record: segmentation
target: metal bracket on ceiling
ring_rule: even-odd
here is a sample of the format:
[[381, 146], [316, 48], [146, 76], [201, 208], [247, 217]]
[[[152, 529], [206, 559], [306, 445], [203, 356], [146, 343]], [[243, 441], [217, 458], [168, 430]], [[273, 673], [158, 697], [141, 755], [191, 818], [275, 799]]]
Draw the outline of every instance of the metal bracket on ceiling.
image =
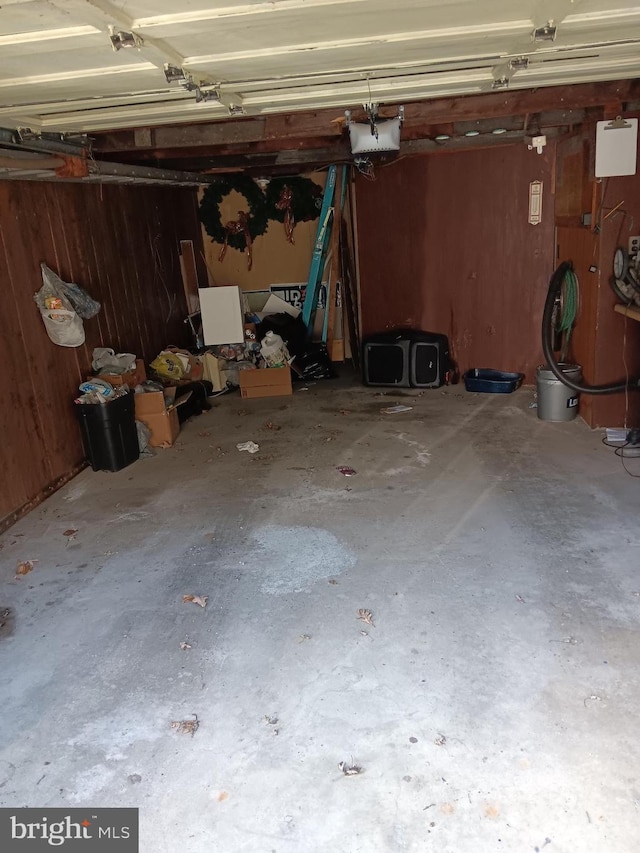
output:
[[[166, 63], [163, 68], [166, 80], [169, 85], [176, 84], [187, 92], [195, 92], [195, 99], [197, 103], [212, 102], [221, 103], [229, 107], [230, 105], [230, 99], [225, 100], [222, 96], [219, 88], [219, 84], [204, 80], [200, 80], [196, 82], [193, 76], [182, 68]], [[235, 95], [236, 104], [238, 99]]]
[[167, 63], [166, 62], [163, 67], [164, 72], [167, 84], [180, 83], [188, 78], [183, 68]]
[[371, 135], [378, 139], [378, 131], [377, 127], [378, 113], [378, 103], [369, 103], [363, 105], [363, 107], [367, 116], [371, 131]]
[[215, 102], [220, 103], [220, 91], [215, 86], [207, 87], [201, 85], [195, 87], [195, 97], [196, 103], [209, 102]]
[[124, 48], [134, 48], [139, 50], [144, 44], [144, 39], [135, 33], [117, 29], [114, 25], [108, 27], [109, 35], [113, 51], [118, 51]]
[[25, 127], [17, 127], [16, 130], [16, 135], [18, 142], [23, 143], [41, 139], [42, 134], [29, 128]]
[[532, 41], [538, 42], [547, 41], [554, 41], [557, 33], [557, 28], [553, 20], [549, 20], [546, 24], [533, 30], [532, 37]]

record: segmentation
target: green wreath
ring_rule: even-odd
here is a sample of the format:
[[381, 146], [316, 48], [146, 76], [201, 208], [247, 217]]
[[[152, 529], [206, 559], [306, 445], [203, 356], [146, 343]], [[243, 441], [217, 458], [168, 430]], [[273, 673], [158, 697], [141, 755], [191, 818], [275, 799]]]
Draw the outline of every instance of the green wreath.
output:
[[319, 216], [323, 193], [322, 188], [311, 179], [303, 177], [291, 177], [287, 178], [272, 178], [268, 185], [266, 193], [266, 203], [269, 218], [281, 222], [285, 221], [286, 210], [276, 207], [281, 197], [283, 189], [287, 187], [291, 190], [292, 198], [291, 207], [295, 222], [309, 221], [316, 220]]
[[221, 178], [207, 187], [200, 202], [199, 213], [200, 219], [207, 233], [215, 243], [227, 244], [240, 251], [246, 251], [246, 242], [244, 233], [229, 233], [221, 219], [220, 203], [231, 191], [236, 191], [247, 200], [248, 228], [252, 240], [266, 232], [268, 225], [269, 213], [262, 190], [250, 176], [242, 174]]

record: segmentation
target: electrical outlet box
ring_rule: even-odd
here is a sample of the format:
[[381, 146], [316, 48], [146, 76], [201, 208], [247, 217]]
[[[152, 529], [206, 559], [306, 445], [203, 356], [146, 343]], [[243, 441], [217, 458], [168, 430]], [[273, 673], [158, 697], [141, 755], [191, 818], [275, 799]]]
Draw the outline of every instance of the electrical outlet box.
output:
[[640, 236], [633, 236], [629, 238], [628, 247], [628, 251], [629, 255], [637, 255], [640, 251]]

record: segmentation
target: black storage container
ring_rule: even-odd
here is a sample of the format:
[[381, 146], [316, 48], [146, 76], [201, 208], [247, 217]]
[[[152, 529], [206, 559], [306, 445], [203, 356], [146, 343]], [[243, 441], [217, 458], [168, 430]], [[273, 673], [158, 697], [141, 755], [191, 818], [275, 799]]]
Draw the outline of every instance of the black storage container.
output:
[[135, 417], [134, 393], [130, 393], [103, 404], [76, 404], [75, 408], [80, 424], [85, 452], [94, 471], [119, 471], [139, 458], [139, 448]]
[[409, 376], [410, 386], [421, 388], [433, 388], [442, 386], [450, 381], [451, 364], [448, 339], [445, 335], [436, 333], [416, 333], [411, 339], [411, 346]]
[[439, 387], [450, 380], [452, 365], [449, 350], [448, 338], [443, 334], [412, 330], [402, 329], [370, 336], [363, 344], [363, 375], [365, 385], [428, 388]]
[[410, 341], [397, 335], [378, 335], [363, 343], [363, 361], [364, 383], [370, 386], [392, 386], [404, 388], [410, 387], [409, 375], [410, 353]]

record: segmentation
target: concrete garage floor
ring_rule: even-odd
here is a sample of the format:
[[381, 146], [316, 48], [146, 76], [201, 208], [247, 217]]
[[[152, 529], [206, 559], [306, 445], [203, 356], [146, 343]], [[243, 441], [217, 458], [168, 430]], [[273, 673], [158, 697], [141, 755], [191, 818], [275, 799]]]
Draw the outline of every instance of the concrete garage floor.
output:
[[[574, 853], [638, 851], [640, 843], [640, 752], [637, 715], [640, 702], [640, 486], [583, 423], [543, 424], [529, 408], [532, 388], [507, 396], [467, 395], [462, 388], [384, 395], [343, 382], [319, 384], [286, 398], [252, 401], [221, 397], [213, 411], [185, 425], [177, 446], [116, 474], [84, 472], [0, 539], [0, 605], [15, 608], [15, 622], [0, 639], [0, 806], [140, 806], [142, 853], [324, 853], [536, 851]], [[169, 725], [196, 714], [201, 725], [192, 738]], [[383, 416], [379, 409], [396, 402], [414, 405], [410, 413]], [[30, 575], [13, 578], [18, 560], [39, 559]], [[251, 439], [261, 444], [257, 456], [237, 452], [235, 443]], [[346, 778], [337, 765], [342, 761], [362, 765], [363, 773]], [[207, 609], [181, 601], [184, 594], [208, 595]], [[375, 627], [356, 619], [357, 608], [371, 609]], [[352, 465], [358, 473], [347, 479], [335, 468]]]

